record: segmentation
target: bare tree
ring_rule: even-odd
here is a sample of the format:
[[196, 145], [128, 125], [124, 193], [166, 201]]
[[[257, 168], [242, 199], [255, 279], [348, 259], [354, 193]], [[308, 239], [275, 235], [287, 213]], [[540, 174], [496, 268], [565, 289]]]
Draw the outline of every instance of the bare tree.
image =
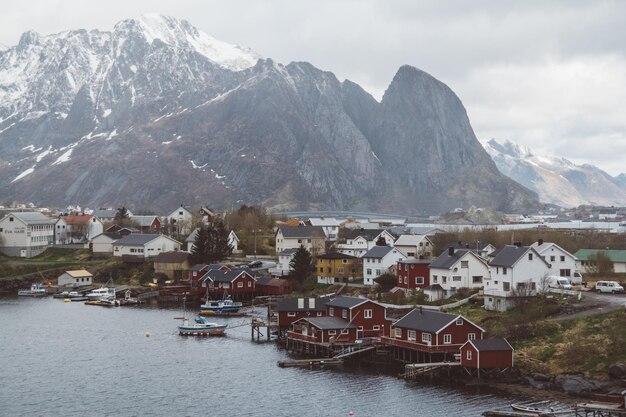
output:
[[527, 304], [530, 297], [536, 295], [536, 285], [533, 281], [529, 280], [522, 282], [518, 282], [517, 285], [510, 289], [510, 294], [511, 300], [515, 308], [519, 310], [520, 312], [524, 312]]

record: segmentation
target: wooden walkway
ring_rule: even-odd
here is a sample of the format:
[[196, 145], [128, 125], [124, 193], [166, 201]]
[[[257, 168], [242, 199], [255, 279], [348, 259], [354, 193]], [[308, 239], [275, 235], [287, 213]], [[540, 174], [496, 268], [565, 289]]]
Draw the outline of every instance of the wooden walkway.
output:
[[278, 361], [277, 364], [280, 367], [308, 367], [313, 368], [331, 365], [338, 365], [343, 363], [343, 359], [333, 358], [324, 358], [322, 359], [308, 359], [292, 360]]
[[409, 364], [405, 365], [405, 372], [399, 376], [409, 379], [412, 379], [418, 376], [423, 375], [427, 373], [431, 373], [436, 370], [440, 370], [444, 368], [448, 368], [448, 369], [452, 367], [461, 366], [461, 362], [438, 362], [434, 363], [417, 363]]

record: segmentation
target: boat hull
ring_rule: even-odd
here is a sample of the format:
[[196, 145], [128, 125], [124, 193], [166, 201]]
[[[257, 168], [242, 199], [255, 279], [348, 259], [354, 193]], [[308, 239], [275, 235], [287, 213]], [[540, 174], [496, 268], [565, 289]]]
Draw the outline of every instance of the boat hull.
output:
[[225, 335], [225, 330], [227, 326], [223, 324], [223, 326], [200, 327], [188, 326], [179, 326], [179, 334], [185, 336], [221, 336]]

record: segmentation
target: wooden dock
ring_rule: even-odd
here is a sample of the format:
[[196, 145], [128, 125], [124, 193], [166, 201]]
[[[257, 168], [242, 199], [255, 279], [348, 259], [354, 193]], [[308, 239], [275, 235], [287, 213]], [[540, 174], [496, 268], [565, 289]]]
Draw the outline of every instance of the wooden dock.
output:
[[402, 374], [400, 376], [406, 379], [413, 379], [419, 376], [427, 374], [433, 374], [433, 372], [441, 370], [447, 368], [448, 370], [452, 367], [462, 366], [460, 362], [436, 362], [434, 363], [417, 363], [409, 364], [405, 365], [405, 372]]
[[293, 360], [277, 361], [277, 365], [280, 367], [300, 367], [317, 368], [327, 366], [335, 365], [339, 365], [343, 363], [343, 359], [333, 358], [324, 358], [320, 359], [307, 359]]

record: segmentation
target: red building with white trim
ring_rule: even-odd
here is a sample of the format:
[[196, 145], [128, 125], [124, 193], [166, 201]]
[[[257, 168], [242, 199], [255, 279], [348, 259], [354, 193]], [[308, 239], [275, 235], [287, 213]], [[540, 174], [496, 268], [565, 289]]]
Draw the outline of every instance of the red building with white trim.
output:
[[422, 259], [405, 259], [397, 262], [396, 267], [396, 273], [397, 279], [396, 286], [408, 290], [427, 287], [430, 285], [430, 273], [429, 266], [431, 261]]
[[386, 318], [386, 308], [382, 305], [374, 301], [364, 298], [344, 296], [339, 296], [326, 303], [326, 316], [341, 318], [357, 326], [357, 338], [370, 337], [377, 337], [389, 335], [392, 321]]
[[331, 344], [337, 345], [344, 344], [355, 344], [357, 337], [357, 325], [336, 317], [311, 317], [309, 318], [302, 318], [294, 322], [292, 326], [292, 330], [288, 332], [288, 339], [312, 343]]
[[461, 365], [467, 368], [479, 369], [501, 369], [512, 368], [514, 363], [514, 357], [513, 359], [514, 349], [505, 338], [498, 338], [496, 339], [474, 340], [469, 340], [460, 348], [461, 358]]
[[302, 318], [321, 317], [326, 316], [326, 302], [328, 302], [330, 298], [326, 297], [320, 297], [312, 298], [286, 298], [278, 300], [276, 310], [278, 317], [278, 325], [281, 330], [287, 329], [296, 321]]

